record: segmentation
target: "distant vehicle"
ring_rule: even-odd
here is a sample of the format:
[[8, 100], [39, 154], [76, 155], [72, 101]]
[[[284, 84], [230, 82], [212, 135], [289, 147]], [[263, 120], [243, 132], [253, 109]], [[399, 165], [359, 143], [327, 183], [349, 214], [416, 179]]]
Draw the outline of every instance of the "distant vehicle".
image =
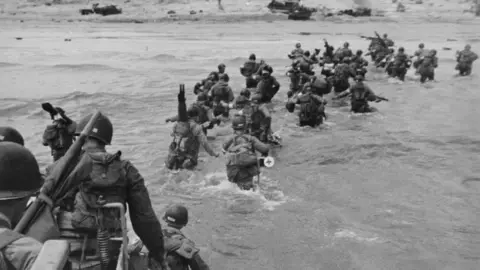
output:
[[281, 13], [289, 15], [287, 19], [296, 20], [308, 20], [311, 16], [317, 10], [314, 8], [310, 8], [300, 5], [300, 0], [288, 0], [282, 1], [272, 0], [266, 7], [273, 13]]
[[102, 7], [97, 7], [100, 5], [98, 4], [93, 4], [91, 9], [80, 9], [79, 11], [81, 15], [98, 14], [100, 14], [104, 16], [111, 15], [120, 14], [122, 13], [122, 9], [114, 5], [110, 5]]

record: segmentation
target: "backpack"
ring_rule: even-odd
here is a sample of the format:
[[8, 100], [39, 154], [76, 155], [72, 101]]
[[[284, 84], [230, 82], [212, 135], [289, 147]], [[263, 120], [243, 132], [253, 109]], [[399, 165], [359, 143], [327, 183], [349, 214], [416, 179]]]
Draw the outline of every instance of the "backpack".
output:
[[202, 124], [208, 122], [209, 120], [208, 116], [207, 115], [207, 111], [204, 106], [201, 105], [197, 103], [193, 103], [193, 107], [197, 109], [198, 113], [198, 115], [196, 121], [198, 124]]
[[299, 99], [300, 103], [300, 110], [299, 117], [301, 122], [307, 122], [315, 119], [318, 115], [318, 110], [316, 104], [314, 100], [310, 95], [311, 94], [306, 94], [308, 95], [305, 95]]
[[[243, 135], [238, 135], [240, 136], [235, 136], [233, 140], [233, 144], [229, 147], [228, 152], [228, 165], [231, 165], [243, 167], [248, 167], [259, 164], [256, 156], [255, 151], [251, 137], [247, 137]], [[244, 138], [248, 142], [244, 143], [240, 143], [236, 140], [240, 137]]]
[[192, 145], [191, 141], [195, 140], [195, 136], [194, 136], [190, 122], [177, 122], [175, 129], [173, 133], [173, 140], [170, 146], [170, 150], [174, 152], [179, 156], [187, 156], [192, 151], [189, 148], [190, 145]]

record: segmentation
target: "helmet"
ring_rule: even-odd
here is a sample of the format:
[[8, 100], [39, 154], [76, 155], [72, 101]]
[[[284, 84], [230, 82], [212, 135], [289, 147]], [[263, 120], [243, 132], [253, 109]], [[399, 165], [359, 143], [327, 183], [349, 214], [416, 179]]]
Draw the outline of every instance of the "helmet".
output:
[[296, 48], [300, 48], [301, 47], [301, 43], [296, 43]]
[[219, 77], [219, 76], [218, 72], [213, 71], [213, 73], [212, 71], [209, 75], [210, 78], [216, 81], [218, 81]]
[[273, 69], [270, 65], [266, 65], [263, 70], [264, 71], [269, 71], [267, 72], [271, 74], [272, 72], [273, 74]]
[[436, 55], [437, 53], [438, 52], [434, 49], [433, 49], [429, 52], [433, 55]]
[[24, 140], [22, 136], [16, 129], [9, 127], [0, 127], [0, 142], [12, 142], [17, 143], [23, 146], [24, 144]]
[[346, 41], [344, 44], [344, 47], [348, 47], [349, 45], [348, 41], [347, 43]]
[[310, 56], [310, 50], [309, 52], [308, 50], [304, 52], [304, 55], [308, 57]]
[[419, 46], [419, 48], [424, 48], [424, 43], [420, 43]]
[[187, 208], [182, 205], [177, 204], [168, 208], [165, 213], [163, 219], [167, 223], [172, 225], [183, 226], [187, 225], [188, 221], [188, 212]]
[[384, 38], [387, 38], [388, 36], [385, 32], [383, 35]]
[[223, 81], [227, 82], [229, 81], [229, 77], [228, 74], [224, 73], [219, 76], [219, 80], [223, 80]]
[[295, 103], [289, 102], [287, 102], [285, 106], [286, 106], [287, 111], [291, 113], [294, 111], [295, 107]]
[[356, 75], [355, 77], [355, 81], [363, 81], [364, 79], [365, 78], [361, 75]]
[[398, 51], [403, 52], [404, 51], [404, 47], [400, 47], [398, 50]]
[[252, 53], [249, 57], [249, 60], [256, 60], [256, 55]]
[[201, 93], [197, 95], [197, 101], [207, 101], [208, 99], [208, 95], [205, 93]]
[[[99, 117], [95, 122], [92, 129], [88, 135], [90, 137], [96, 138], [102, 142], [107, 145], [111, 144], [111, 142], [113, 135], [113, 126], [109, 118], [102, 114], [101, 113]], [[85, 127], [93, 115], [89, 114], [80, 120], [76, 130], [75, 135], [79, 135]]]
[[358, 55], [362, 55], [363, 53], [363, 51], [361, 50], [357, 50], [356, 54]]
[[235, 130], [244, 130], [246, 127], [246, 117], [243, 115], [235, 115], [235, 116], [232, 121], [232, 128]]
[[29, 150], [18, 144], [13, 142], [0, 142], [0, 201], [3, 200], [15, 199], [28, 197], [40, 189], [43, 183], [38, 164], [34, 156]]
[[246, 97], [247, 99], [250, 98], [251, 94], [250, 90], [248, 88], [244, 88], [246, 89], [241, 90], [240, 95]]
[[225, 68], [226, 67], [225, 64], [222, 63], [218, 65], [218, 69]]
[[470, 50], [471, 49], [471, 45], [466, 44], [468, 45], [465, 46], [465, 50]]

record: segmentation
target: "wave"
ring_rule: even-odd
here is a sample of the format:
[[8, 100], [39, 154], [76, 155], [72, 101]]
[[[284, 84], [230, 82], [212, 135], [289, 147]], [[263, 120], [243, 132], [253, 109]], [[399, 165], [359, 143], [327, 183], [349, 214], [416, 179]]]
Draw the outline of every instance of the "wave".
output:
[[145, 60], [162, 61], [172, 61], [177, 60], [181, 61], [186, 60], [171, 54], [159, 54], [154, 56], [148, 57], [139, 58], [139, 60]]
[[3, 67], [10, 67], [22, 65], [17, 63], [4, 62], [0, 62], [0, 68]]
[[58, 65], [49, 66], [49, 67], [57, 69], [67, 69], [79, 71], [117, 71], [122, 70], [123, 72], [123, 69], [117, 68], [112, 67], [108, 65], [98, 64], [56, 64]]

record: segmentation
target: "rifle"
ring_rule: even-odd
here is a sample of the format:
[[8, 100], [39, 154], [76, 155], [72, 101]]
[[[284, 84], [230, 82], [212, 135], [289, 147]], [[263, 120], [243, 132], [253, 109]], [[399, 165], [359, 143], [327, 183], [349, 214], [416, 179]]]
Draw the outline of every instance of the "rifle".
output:
[[361, 35], [360, 37], [368, 40], [373, 40], [377, 38], [375, 37], [370, 37]]
[[386, 102], [390, 101], [386, 98], [380, 96], [376, 96], [376, 98], [378, 101], [376, 102], [384, 101], [388, 101]]
[[67, 151], [65, 155], [58, 162], [47, 177], [38, 197], [26, 210], [19, 222], [15, 227], [14, 231], [20, 233], [30, 236], [42, 242], [59, 235], [58, 228], [51, 212], [53, 207], [60, 201], [61, 201], [67, 192], [76, 187], [80, 183], [75, 183], [78, 177], [80, 172], [74, 171], [81, 153], [82, 147], [86, 140], [88, 135], [92, 130], [95, 122], [102, 115], [100, 111], [96, 111], [93, 115], [83, 130], [78, 138]]

